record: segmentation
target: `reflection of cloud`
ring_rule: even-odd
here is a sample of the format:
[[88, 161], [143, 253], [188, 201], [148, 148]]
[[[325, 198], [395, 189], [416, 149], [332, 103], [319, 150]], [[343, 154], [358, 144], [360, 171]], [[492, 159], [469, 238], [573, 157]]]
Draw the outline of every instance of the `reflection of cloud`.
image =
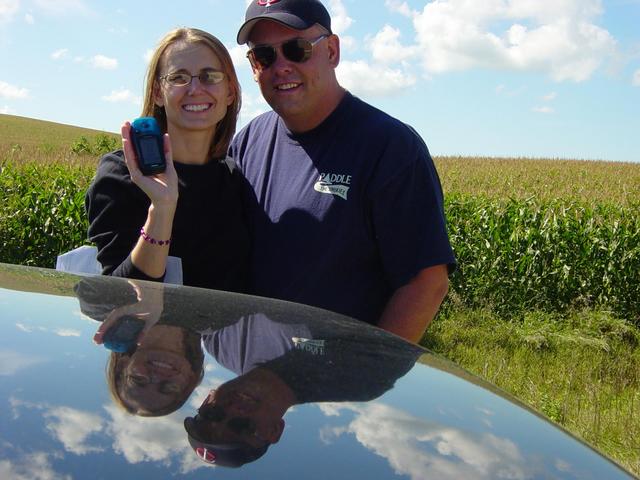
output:
[[99, 432], [103, 429], [103, 420], [97, 415], [81, 411], [67, 407], [55, 407], [44, 414], [44, 417], [48, 419], [46, 427], [58, 440], [64, 444], [65, 450], [79, 455], [83, 455], [90, 452], [99, 452], [105, 450], [99, 447], [86, 445], [86, 440], [91, 434]]
[[7, 376], [16, 374], [19, 371], [45, 362], [45, 359], [34, 356], [30, 356], [17, 352], [9, 350], [0, 349], [0, 376]]
[[525, 459], [515, 444], [510, 440], [488, 433], [478, 433], [465, 431], [438, 423], [418, 418], [397, 409], [378, 403], [364, 405], [343, 403], [334, 405], [328, 411], [349, 410], [355, 412], [355, 419], [346, 427], [325, 428], [321, 430], [321, 440], [326, 443], [339, 436], [348, 432], [354, 434], [358, 441], [369, 450], [386, 459], [398, 475], [409, 475], [412, 479], [425, 478], [425, 472], [429, 473], [428, 478], [448, 480], [464, 478], [491, 479], [510, 479], [515, 480], [535, 477], [535, 462], [530, 459]]
[[49, 459], [47, 454], [43, 452], [38, 452], [23, 456], [18, 460], [0, 460], [0, 478], [4, 479], [19, 480], [71, 480], [72, 476], [59, 474], [55, 472], [50, 464]]
[[183, 426], [183, 417], [177, 412], [171, 415], [159, 418], [151, 418], [132, 416], [124, 411], [117, 408], [112, 405], [104, 407], [111, 418], [108, 429], [113, 438], [113, 447], [116, 452], [122, 454], [129, 463], [139, 463], [147, 461], [161, 461], [168, 462], [172, 451], [180, 451], [184, 449], [186, 442], [186, 436]]
[[113, 448], [116, 453], [122, 454], [129, 463], [138, 463], [152, 461], [161, 462], [168, 467], [171, 463], [171, 457], [175, 455], [180, 458], [180, 472], [186, 473], [207, 465], [198, 459], [188, 443], [187, 437], [183, 425], [184, 415], [179, 412], [160, 418], [149, 418], [132, 416], [112, 405], [104, 406], [112, 420], [106, 429], [113, 438]]
[[58, 329], [54, 331], [55, 334], [62, 337], [79, 337], [81, 336], [81, 332], [77, 330], [71, 329]]

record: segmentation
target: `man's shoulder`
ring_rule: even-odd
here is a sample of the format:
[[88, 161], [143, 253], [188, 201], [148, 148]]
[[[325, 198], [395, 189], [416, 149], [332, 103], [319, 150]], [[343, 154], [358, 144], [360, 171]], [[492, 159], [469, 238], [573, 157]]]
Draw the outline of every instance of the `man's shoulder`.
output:
[[368, 136], [374, 134], [379, 138], [388, 138], [398, 140], [404, 142], [415, 139], [420, 137], [414, 128], [397, 118], [375, 106], [349, 93], [350, 110], [352, 115], [359, 120], [354, 123], [369, 132]]

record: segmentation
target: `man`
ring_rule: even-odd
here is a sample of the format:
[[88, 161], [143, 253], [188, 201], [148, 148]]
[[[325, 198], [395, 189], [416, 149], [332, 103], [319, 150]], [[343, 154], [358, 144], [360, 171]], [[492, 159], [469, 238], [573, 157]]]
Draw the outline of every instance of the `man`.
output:
[[379, 326], [412, 341], [419, 341], [448, 291], [448, 272], [456, 263], [447, 236], [440, 182], [426, 145], [412, 128], [354, 97], [338, 84], [335, 71], [340, 59], [339, 38], [331, 32], [331, 18], [319, 0], [252, 0], [237, 38], [239, 44], [247, 43], [255, 80], [273, 111], [257, 117], [237, 135], [229, 151], [248, 181], [252, 207], [248, 206], [254, 243], [251, 278], [253, 293], [308, 304], [332, 310]]

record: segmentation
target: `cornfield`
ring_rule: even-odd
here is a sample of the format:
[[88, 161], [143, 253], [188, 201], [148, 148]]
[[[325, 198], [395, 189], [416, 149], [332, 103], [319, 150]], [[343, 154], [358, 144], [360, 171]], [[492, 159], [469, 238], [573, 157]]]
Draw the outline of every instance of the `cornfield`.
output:
[[[554, 161], [514, 161], [497, 163], [493, 159], [466, 160], [467, 169], [466, 184], [456, 183], [463, 159], [442, 159], [438, 161], [446, 197], [445, 206], [451, 240], [459, 265], [451, 280], [451, 292], [443, 307], [444, 312], [458, 305], [492, 310], [506, 318], [520, 317], [526, 311], [560, 312], [583, 307], [605, 309], [640, 326], [640, 190], [640, 165], [623, 165], [627, 172], [611, 181], [626, 180], [630, 185], [621, 185], [615, 200], [603, 193], [603, 187], [594, 179], [590, 185], [582, 173], [592, 165], [595, 172], [600, 169], [599, 179], [610, 178], [610, 169], [622, 167], [598, 162], [561, 162], [565, 177], [555, 174], [541, 180], [542, 169], [530, 177], [523, 176], [523, 171], [541, 168], [553, 173]], [[94, 173], [96, 157], [90, 157], [83, 162], [6, 161], [0, 176], [0, 262], [52, 267], [59, 253], [85, 243], [87, 225], [83, 203], [84, 193]], [[571, 175], [582, 178], [581, 189], [556, 197], [547, 192], [575, 184]], [[520, 183], [513, 196], [505, 198], [501, 193], [505, 185], [513, 184], [517, 177]], [[475, 167], [475, 180], [484, 175], [483, 188], [468, 178]]]

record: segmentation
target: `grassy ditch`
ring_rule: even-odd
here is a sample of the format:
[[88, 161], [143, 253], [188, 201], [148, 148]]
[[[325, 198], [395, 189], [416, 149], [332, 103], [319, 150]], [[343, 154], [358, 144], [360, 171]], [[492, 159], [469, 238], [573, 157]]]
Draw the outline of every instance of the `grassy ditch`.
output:
[[616, 318], [607, 312], [582, 310], [563, 315], [529, 312], [520, 321], [506, 320], [488, 311], [460, 310], [439, 318], [430, 327], [422, 342], [424, 346], [442, 355], [501, 388], [617, 461], [636, 475], [640, 474], [640, 330], [629, 322]]

